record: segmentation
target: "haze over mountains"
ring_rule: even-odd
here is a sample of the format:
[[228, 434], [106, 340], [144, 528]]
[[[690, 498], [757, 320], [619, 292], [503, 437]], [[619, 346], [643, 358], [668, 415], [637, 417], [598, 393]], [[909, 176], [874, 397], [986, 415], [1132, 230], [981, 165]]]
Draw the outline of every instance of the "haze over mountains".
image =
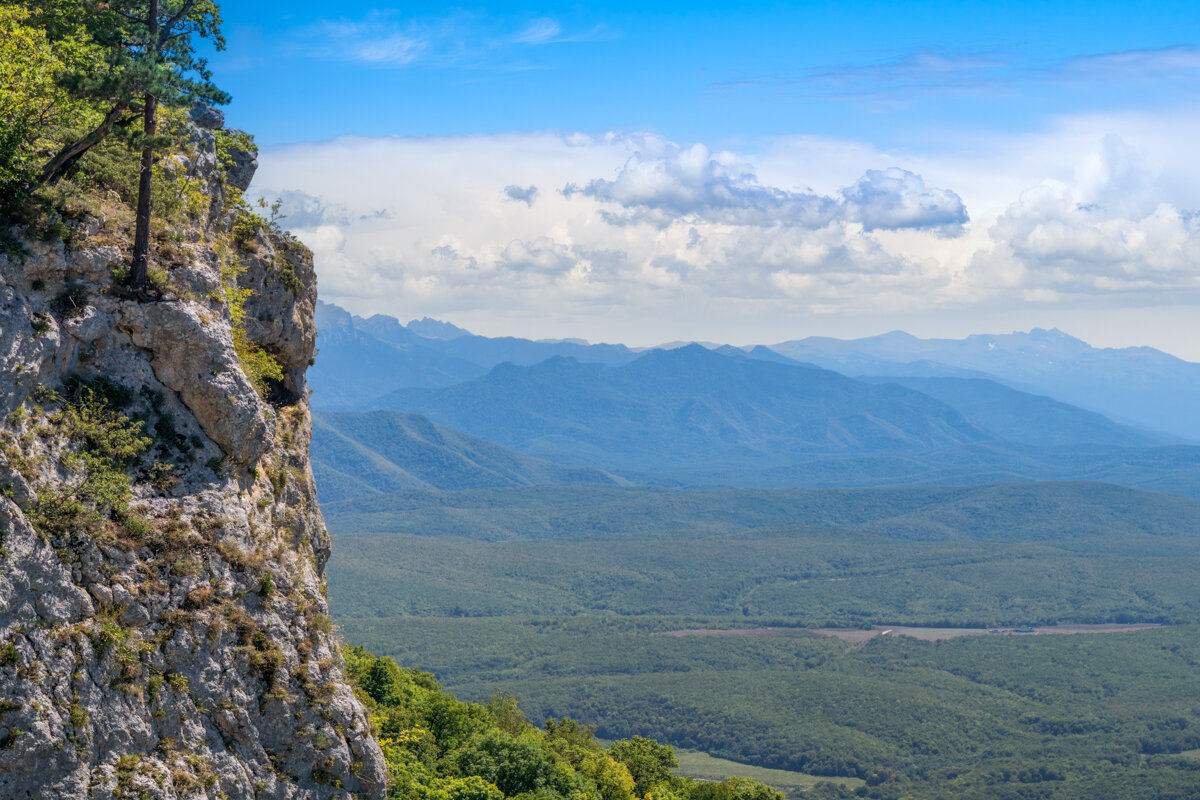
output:
[[546, 459], [629, 469], [659, 469], [703, 463], [744, 466], [784, 465], [817, 454], [915, 451], [985, 440], [992, 437], [948, 406], [921, 393], [893, 384], [872, 385], [810, 366], [773, 363], [713, 352], [696, 344], [673, 350], [652, 350], [624, 366], [608, 367], [559, 356], [529, 367], [502, 364], [481, 378], [440, 390], [401, 390], [379, 399], [381, 405], [415, 411], [442, 423]]
[[1098, 349], [1061, 331], [1034, 329], [1027, 333], [969, 336], [961, 340], [933, 339], [923, 340], [901, 332], [849, 341], [815, 337], [772, 345], [772, 349], [786, 356], [854, 376], [990, 377], [1017, 389], [1042, 394], [1147, 428], [1171, 433], [1187, 439], [1200, 440], [1200, 364], [1185, 361], [1149, 347]]
[[[757, 359], [808, 363], [852, 377], [936, 377], [985, 378], [1022, 391], [1045, 396], [1151, 430], [1200, 442], [1200, 416], [1193, 412], [1200, 404], [1200, 366], [1148, 347], [1099, 349], [1057, 330], [1034, 329], [1027, 333], [969, 336], [962, 340], [920, 339], [900, 331], [851, 341], [817, 337], [743, 348], [709, 345], [721, 352], [740, 350]], [[440, 388], [483, 375], [502, 362], [530, 366], [555, 356], [573, 357], [582, 362], [618, 366], [636, 359], [641, 352], [622, 345], [588, 344], [580, 340], [535, 341], [510, 337], [492, 338], [474, 335], [454, 325], [426, 318], [405, 324], [381, 314], [365, 320], [329, 303], [318, 303], [317, 318], [323, 355], [312, 372], [316, 386], [314, 404], [319, 408], [347, 408], [368, 405], [387, 392], [405, 388]], [[354, 386], [339, 386], [342, 377], [352, 378]], [[662, 349], [674, 349], [686, 343], [671, 343]]]
[[[615, 481], [684, 486], [862, 486], [960, 484], [1028, 480], [1097, 480], [1200, 496], [1200, 450], [1188, 438], [1197, 424], [1183, 406], [1200, 390], [1200, 367], [1148, 348], [1100, 351], [1055, 330], [939, 341], [894, 334], [849, 342], [819, 338], [748, 348], [690, 345], [639, 352], [621, 345], [592, 345], [576, 340], [542, 341], [477, 336], [443, 321], [424, 319], [405, 325], [390, 317], [357, 318], [335, 306], [319, 305], [320, 355], [310, 373], [318, 416], [313, 458], [328, 499], [411, 489], [447, 489]], [[1120, 407], [1133, 426], [1063, 399], [1086, 395], [1096, 405]], [[344, 413], [373, 409], [405, 413], [364, 416]]]

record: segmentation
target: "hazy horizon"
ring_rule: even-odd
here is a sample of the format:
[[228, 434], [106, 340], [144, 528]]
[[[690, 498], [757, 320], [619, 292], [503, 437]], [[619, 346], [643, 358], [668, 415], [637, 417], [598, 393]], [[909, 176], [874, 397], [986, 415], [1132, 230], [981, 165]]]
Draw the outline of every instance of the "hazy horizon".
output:
[[474, 328], [450, 317], [437, 317], [426, 314], [416, 317], [402, 317], [384, 310], [359, 314], [341, 305], [322, 299], [360, 318], [368, 318], [376, 314], [391, 317], [406, 325], [426, 319], [455, 326], [471, 334], [491, 338], [511, 337], [543, 342], [576, 341], [591, 344], [619, 344], [637, 350], [647, 350], [669, 346], [692, 344], [717, 347], [722, 346], [747, 347], [759, 345], [765, 346], [810, 338], [827, 338], [848, 341], [875, 338], [897, 333], [923, 340], [960, 340], [970, 337], [997, 337], [1031, 334], [1035, 331], [1057, 332], [1099, 349], [1134, 347], [1151, 347], [1186, 361], [1200, 363], [1200, 359], [1190, 358], [1170, 350], [1148, 344], [1121, 344], [1111, 345], [1099, 344], [1062, 327], [1033, 325], [1023, 329], [1001, 330], [978, 330], [958, 336], [920, 336], [908, 330], [894, 328], [856, 336], [839, 336], [817, 333], [766, 340], [725, 341], [710, 337], [665, 339], [649, 341], [640, 341], [618, 337], [594, 339], [568, 332], [558, 335], [529, 335], [503, 330], [491, 332]]

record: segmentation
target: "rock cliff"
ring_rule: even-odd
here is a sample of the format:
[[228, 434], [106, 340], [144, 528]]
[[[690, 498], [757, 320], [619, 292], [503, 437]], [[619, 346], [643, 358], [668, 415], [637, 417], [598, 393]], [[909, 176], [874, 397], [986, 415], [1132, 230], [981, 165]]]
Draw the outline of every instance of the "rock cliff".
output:
[[116, 204], [82, 209], [66, 222], [65, 239], [49, 244], [24, 238], [25, 252], [0, 257], [0, 796], [7, 798], [378, 798], [384, 795], [384, 765], [364, 710], [348, 686], [327, 611], [322, 574], [330, 550], [308, 463], [310, 422], [304, 374], [314, 352], [315, 283], [310, 254], [298, 243], [252, 216], [236, 202], [255, 170], [253, 146], [199, 117], [186, 148], [167, 165], [193, 208], [155, 242], [154, 301], [126, 298], [119, 282], [128, 257], [128, 213]]

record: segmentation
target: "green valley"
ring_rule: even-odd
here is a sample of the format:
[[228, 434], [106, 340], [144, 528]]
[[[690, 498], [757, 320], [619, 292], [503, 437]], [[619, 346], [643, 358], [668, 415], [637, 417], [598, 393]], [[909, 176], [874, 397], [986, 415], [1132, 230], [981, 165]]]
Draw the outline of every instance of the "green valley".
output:
[[[1181, 755], [1200, 746], [1200, 624], [1194, 577], [1200, 565], [1200, 501], [1100, 484], [1036, 484], [864, 490], [682, 490], [605, 486], [527, 487], [410, 493], [327, 505], [329, 525], [338, 532], [329, 574], [331, 606], [347, 640], [430, 671], [462, 697], [481, 701], [498, 691], [515, 694], [533, 719], [568, 716], [594, 726], [606, 739], [643, 735], [740, 763], [863, 782], [852, 787], [827, 783], [804, 791], [806, 796], [837, 796], [850, 791], [876, 798], [1092, 798], [1101, 787], [1122, 786], [1122, 797], [1190, 797], [1200, 786], [1200, 764]], [[898, 635], [838, 638], [818, 635], [809, 628], [864, 629], [876, 625], [1006, 628], [1071, 623], [1164, 623], [1152, 629], [1081, 635], [979, 635], [929, 642]], [[700, 636], [666, 635], [683, 628], [726, 632]], [[772, 627], [771, 636], [744, 634]]]

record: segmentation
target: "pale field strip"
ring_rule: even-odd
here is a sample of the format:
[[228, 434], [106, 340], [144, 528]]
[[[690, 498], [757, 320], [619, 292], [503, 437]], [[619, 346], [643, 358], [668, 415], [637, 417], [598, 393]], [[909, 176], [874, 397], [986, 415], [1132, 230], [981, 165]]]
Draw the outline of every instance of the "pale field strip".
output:
[[1015, 636], [1119, 633], [1163, 627], [1159, 624], [1147, 623], [1135, 623], [1123, 624], [1112, 623], [1108, 624], [1082, 624], [1034, 627], [1030, 630], [1012, 627], [987, 629], [981, 628], [938, 628], [895, 626], [876, 626], [870, 629], [860, 629], [763, 627], [720, 629], [687, 629], [664, 632], [660, 635], [679, 637], [698, 636], [721, 636], [795, 638], [815, 635], [831, 636], [850, 643], [860, 643], [881, 635], [906, 636], [927, 641], [935, 641], [964, 636], [989, 635], [1010, 635]]

